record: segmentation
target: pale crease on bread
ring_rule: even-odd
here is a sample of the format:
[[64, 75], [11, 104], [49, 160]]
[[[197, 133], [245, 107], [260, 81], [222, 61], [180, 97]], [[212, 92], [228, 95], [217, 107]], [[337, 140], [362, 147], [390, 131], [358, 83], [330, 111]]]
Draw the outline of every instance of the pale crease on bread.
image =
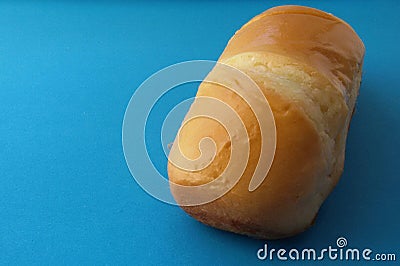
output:
[[[346, 139], [349, 125], [357, 97], [361, 79], [361, 70], [365, 49], [363, 43], [355, 32], [348, 24], [332, 15], [312, 8], [297, 6], [283, 6], [270, 9], [252, 19], [239, 30], [230, 40], [219, 61], [242, 71], [252, 78], [262, 90], [269, 103], [275, 120], [277, 140], [275, 156], [270, 170], [262, 185], [250, 193], [248, 187], [260, 153], [260, 130], [253, 112], [240, 97], [225, 87], [214, 84], [202, 83], [196, 96], [207, 96], [219, 99], [233, 107], [244, 123], [249, 137], [250, 155], [246, 170], [237, 184], [225, 195], [211, 202], [195, 206], [181, 206], [185, 211], [199, 221], [217, 228], [264, 239], [274, 239], [292, 236], [305, 230], [312, 224], [321, 205], [338, 181], [343, 171]], [[193, 172], [182, 170], [169, 162], [168, 171], [170, 181], [181, 185], [192, 186], [204, 184], [218, 177], [226, 166], [230, 155], [230, 139], [224, 127], [211, 119], [199, 118], [191, 121], [182, 128], [179, 139], [180, 149], [186, 156], [195, 158], [199, 155], [198, 142], [205, 137], [213, 139], [216, 145], [216, 155], [211, 164], [201, 171]], [[171, 187], [172, 193], [178, 204], [189, 195], [182, 195]]]

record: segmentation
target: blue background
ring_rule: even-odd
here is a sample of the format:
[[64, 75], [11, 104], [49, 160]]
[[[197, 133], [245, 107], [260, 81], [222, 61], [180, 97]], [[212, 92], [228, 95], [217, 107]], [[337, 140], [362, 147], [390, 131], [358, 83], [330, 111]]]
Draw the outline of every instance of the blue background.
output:
[[[217, 59], [231, 36], [249, 19], [274, 5], [289, 3], [308, 5], [333, 13], [350, 23], [361, 37], [367, 48], [362, 85], [357, 107], [349, 133], [345, 169], [341, 181], [322, 207], [315, 225], [306, 232], [293, 238], [267, 242], [271, 248], [322, 248], [333, 245], [339, 236], [345, 236], [352, 247], [370, 248], [377, 252], [396, 252], [399, 261], [400, 231], [399, 169], [400, 147], [400, 92], [399, 55], [400, 3], [393, 1], [281, 1], [240, 2], [236, 1], [185, 1], [153, 2], [107, 1], [93, 2], [63, 1], [56, 3], [48, 1], [0, 2], [0, 264], [206, 264], [222, 264], [239, 265], [280, 263], [276, 261], [258, 262], [256, 252], [265, 242], [209, 228], [190, 218], [178, 208], [160, 202], [147, 195], [134, 181], [125, 163], [121, 142], [122, 120], [129, 100], [136, 88], [150, 75], [162, 68], [181, 61], [197, 59]], [[156, 158], [162, 168], [165, 173], [165, 157]], [[160, 138], [156, 129], [149, 137]]]

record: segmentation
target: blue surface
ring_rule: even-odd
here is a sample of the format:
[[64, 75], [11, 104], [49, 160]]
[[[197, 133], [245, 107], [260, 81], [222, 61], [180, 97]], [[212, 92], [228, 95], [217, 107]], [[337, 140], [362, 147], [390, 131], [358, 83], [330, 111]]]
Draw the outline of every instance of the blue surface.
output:
[[[280, 261], [257, 261], [256, 252], [266, 242], [211, 229], [193, 220], [177, 207], [164, 204], [150, 197], [135, 183], [125, 163], [121, 142], [121, 129], [125, 109], [133, 92], [152, 73], [170, 64], [193, 59], [217, 59], [232, 34], [252, 17], [277, 3], [272, 1], [242, 3], [238, 1], [201, 2], [189, 1], [155, 2], [104, 1], [94, 2], [63, 1], [58, 2], [0, 2], [0, 264], [174, 264], [228, 264], [233, 265], [272, 264]], [[267, 242], [271, 247], [300, 248], [322, 248], [335, 243], [337, 237], [345, 236], [351, 246], [395, 253], [400, 261], [400, 209], [399, 188], [400, 128], [399, 19], [400, 3], [393, 1], [333, 1], [290, 1], [326, 10], [342, 18], [351, 24], [362, 38], [367, 48], [361, 92], [349, 134], [344, 175], [336, 188], [322, 207], [315, 225], [308, 231], [294, 238]], [[161, 169], [165, 168], [165, 158], [155, 158]], [[155, 138], [159, 140], [159, 132], [152, 132]]]

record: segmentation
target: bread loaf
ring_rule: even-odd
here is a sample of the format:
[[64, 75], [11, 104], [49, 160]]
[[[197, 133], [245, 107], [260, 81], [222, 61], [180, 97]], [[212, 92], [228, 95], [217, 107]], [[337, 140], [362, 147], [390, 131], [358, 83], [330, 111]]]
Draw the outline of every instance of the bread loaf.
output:
[[[208, 117], [199, 117], [183, 124], [172, 147], [187, 157], [194, 160], [210, 149], [214, 149], [211, 162], [200, 170], [182, 168], [173, 162], [178, 153], [170, 152], [168, 171], [172, 194], [179, 205], [190, 215], [201, 222], [214, 227], [259, 238], [274, 239], [295, 235], [307, 229], [314, 221], [320, 207], [340, 178], [344, 165], [346, 139], [361, 80], [361, 72], [365, 48], [360, 38], [346, 22], [330, 14], [311, 8], [299, 6], [280, 6], [268, 10], [250, 20], [232, 38], [217, 62], [235, 68], [249, 76], [258, 86], [267, 100], [272, 111], [276, 133], [276, 144], [267, 146], [276, 151], [271, 165], [259, 166], [270, 169], [264, 180], [253, 190], [248, 188], [259, 161], [262, 144], [261, 129], [253, 109], [243, 98], [222, 85], [203, 82], [199, 87], [196, 97], [208, 97], [217, 99], [232, 108], [243, 123], [247, 134], [237, 134], [238, 141], [249, 144], [249, 152], [243, 152], [243, 157], [232, 157], [232, 137], [224, 125]], [[189, 190], [178, 190], [174, 184], [190, 187], [200, 186], [217, 179], [224, 171], [227, 166], [239, 164], [243, 159], [247, 162], [238, 182], [224, 194], [214, 200], [200, 204], [187, 204], [187, 199], [199, 196]], [[195, 100], [189, 112], [199, 113], [213, 107]], [[201, 191], [205, 194], [229, 181], [229, 176], [222, 181]], [[213, 139], [214, 147], [198, 145], [205, 138]], [[270, 111], [265, 109], [265, 116]]]

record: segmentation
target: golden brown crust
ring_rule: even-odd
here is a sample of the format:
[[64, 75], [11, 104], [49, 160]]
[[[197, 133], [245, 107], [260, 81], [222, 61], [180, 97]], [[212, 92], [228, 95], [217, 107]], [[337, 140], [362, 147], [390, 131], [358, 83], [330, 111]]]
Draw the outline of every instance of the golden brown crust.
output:
[[[235, 187], [219, 199], [199, 206], [182, 207], [186, 212], [201, 222], [218, 228], [259, 238], [273, 239], [287, 237], [306, 230], [313, 222], [320, 207], [339, 179], [343, 170], [345, 145], [348, 127], [358, 91], [364, 50], [362, 42], [348, 24], [330, 14], [314, 9], [295, 6], [284, 6], [271, 9], [256, 17], [242, 27], [229, 42], [219, 60], [245, 72], [258, 84], [269, 103], [275, 119], [277, 138], [275, 158], [268, 174], [261, 186], [251, 193], [248, 187], [260, 155], [260, 128], [251, 109], [238, 95], [219, 85], [202, 83], [196, 96], [208, 96], [222, 100], [233, 108], [243, 121], [249, 135], [250, 153], [249, 161], [242, 177]], [[168, 163], [168, 174], [171, 181], [178, 184], [190, 186], [208, 183], [218, 177], [224, 170], [230, 160], [231, 144], [229, 136], [223, 126], [208, 118], [198, 118], [183, 126], [179, 140], [182, 153], [192, 158], [199, 156], [198, 143], [203, 137], [210, 137], [216, 142], [217, 152], [213, 162], [202, 171], [190, 172], [178, 168], [172, 164]], [[172, 193], [179, 204], [186, 195], [182, 195], [171, 187]]]
[[280, 6], [268, 10], [252, 19], [233, 36], [219, 59], [224, 60], [238, 54], [245, 52], [261, 52], [266, 51], [286, 56], [310, 66], [316, 69], [328, 78], [335, 84], [337, 89], [344, 89], [348, 88], [354, 76], [357, 72], [363, 59], [365, 49], [361, 40], [350, 26], [334, 16], [319, 10], [306, 7], [296, 6]]
[[[282, 98], [277, 94], [266, 90], [265, 93], [275, 117], [278, 138], [275, 159], [267, 178], [261, 186], [253, 192], [248, 192], [248, 185], [256, 165], [260, 150], [260, 131], [256, 124], [255, 118], [249, 109], [241, 109], [240, 114], [243, 118], [247, 127], [252, 129], [252, 136], [250, 136], [250, 155], [248, 167], [237, 185], [223, 197], [205, 205], [190, 207], [183, 207], [189, 214], [202, 222], [222, 229], [265, 238], [276, 238], [295, 234], [306, 229], [310, 224], [316, 214], [319, 207], [318, 202], [304, 211], [303, 202], [308, 202], [312, 197], [321, 197], [314, 194], [320, 176], [325, 175], [323, 166], [324, 162], [321, 152], [319, 136], [311, 122], [297, 106]], [[183, 185], [194, 185], [188, 181], [193, 176], [211, 177], [210, 173], [218, 169], [223, 170], [218, 164], [226, 165], [226, 161], [229, 160], [229, 146], [225, 146], [217, 155], [213, 163], [201, 172], [192, 174], [177, 168], [171, 164], [168, 165], [168, 170], [171, 181]], [[191, 134], [193, 139], [200, 139], [205, 135], [217, 138], [221, 136], [213, 122], [206, 118], [194, 120], [193, 123], [202, 123], [201, 130], [192, 130]], [[213, 85], [206, 89], [200, 88], [200, 93], [219, 98], [226, 97], [228, 90], [223, 88], [212, 89]], [[310, 219], [303, 224], [303, 217], [308, 214]], [[299, 223], [298, 227], [291, 229], [293, 222]], [[179, 203], [180, 196], [172, 192]], [[237, 95], [230, 103], [238, 101]], [[218, 177], [220, 171], [212, 175]], [[182, 146], [190, 149], [194, 146]], [[191, 127], [196, 127], [192, 123]]]

